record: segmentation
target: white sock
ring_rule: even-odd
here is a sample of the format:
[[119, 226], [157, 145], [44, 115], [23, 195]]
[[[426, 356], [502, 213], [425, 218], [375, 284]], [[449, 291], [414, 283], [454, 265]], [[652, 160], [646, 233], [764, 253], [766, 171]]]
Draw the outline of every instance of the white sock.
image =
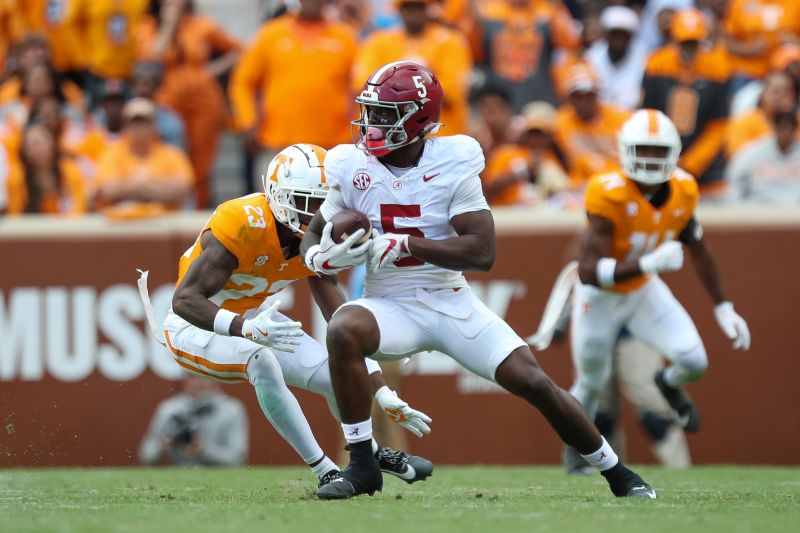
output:
[[596, 451], [587, 455], [581, 455], [590, 465], [595, 467], [601, 472], [614, 467], [619, 461], [618, 457], [605, 438], [602, 438], [602, 446]]
[[372, 439], [372, 423], [371, 419], [367, 419], [367, 420], [353, 424], [347, 424], [343, 423], [341, 424], [347, 443], [357, 443]]
[[325, 474], [332, 470], [339, 470], [339, 468], [332, 460], [325, 456], [319, 463], [311, 467], [313, 473], [319, 478], [320, 478]]
[[255, 389], [259, 404], [264, 414], [275, 429], [295, 450], [306, 464], [312, 464], [325, 455], [316, 440], [297, 400], [285, 384], [280, 366], [272, 353], [268, 350], [260, 350], [250, 361], [247, 368], [250, 381]]

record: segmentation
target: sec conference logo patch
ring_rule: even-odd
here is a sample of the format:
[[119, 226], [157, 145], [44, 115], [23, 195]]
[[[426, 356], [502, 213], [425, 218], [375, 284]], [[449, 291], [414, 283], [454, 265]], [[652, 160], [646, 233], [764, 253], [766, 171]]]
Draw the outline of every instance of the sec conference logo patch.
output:
[[370, 176], [365, 173], [357, 173], [353, 179], [353, 184], [355, 188], [362, 191], [366, 190], [370, 186], [371, 180]]

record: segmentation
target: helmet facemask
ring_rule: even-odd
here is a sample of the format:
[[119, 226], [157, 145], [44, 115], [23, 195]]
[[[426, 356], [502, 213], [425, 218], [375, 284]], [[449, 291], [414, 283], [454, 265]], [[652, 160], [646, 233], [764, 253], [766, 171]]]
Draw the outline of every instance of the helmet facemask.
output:
[[[268, 200], [277, 221], [299, 235], [303, 235], [308, 224], [327, 195], [327, 191], [318, 189], [291, 187], [273, 184], [267, 191]], [[302, 221], [301, 217], [307, 219]]]
[[369, 91], [365, 91], [355, 99], [360, 106], [360, 118], [352, 122], [354, 143], [360, 149], [374, 156], [381, 157], [400, 147], [416, 142], [427, 134], [438, 130], [438, 122], [422, 131], [420, 135], [410, 139], [405, 129], [405, 125], [420, 111], [428, 100], [424, 99], [417, 101], [385, 102], [379, 101], [377, 95]]
[[630, 143], [620, 142], [621, 159], [625, 172], [635, 181], [646, 184], [658, 184], [668, 181], [675, 170], [681, 149], [673, 144], [650, 141], [638, 143]]

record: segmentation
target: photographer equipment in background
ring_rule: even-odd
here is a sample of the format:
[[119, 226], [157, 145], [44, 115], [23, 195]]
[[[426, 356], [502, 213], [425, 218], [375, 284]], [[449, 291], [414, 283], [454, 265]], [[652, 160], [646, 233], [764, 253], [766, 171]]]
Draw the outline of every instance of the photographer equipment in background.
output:
[[187, 376], [183, 383], [183, 391], [165, 400], [158, 406], [139, 450], [140, 463], [148, 465], [163, 464], [190, 466], [201, 465], [219, 465], [232, 466], [246, 464], [249, 444], [248, 423], [243, 405], [236, 399], [222, 393], [217, 382], [196, 376]]

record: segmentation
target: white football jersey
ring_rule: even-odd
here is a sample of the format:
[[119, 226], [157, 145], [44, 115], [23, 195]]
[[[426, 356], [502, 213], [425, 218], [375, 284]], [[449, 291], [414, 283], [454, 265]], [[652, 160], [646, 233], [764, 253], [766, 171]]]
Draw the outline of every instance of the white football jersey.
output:
[[[417, 165], [408, 169], [395, 169], [397, 176], [373, 156], [367, 155], [352, 144], [340, 145], [328, 151], [325, 161], [325, 174], [328, 182], [333, 188], [320, 209], [326, 221], [342, 209], [352, 209], [365, 213], [380, 233], [402, 233], [434, 240], [446, 239], [457, 235], [450, 222], [453, 217], [463, 213], [489, 209], [482, 191], [479, 174], [484, 169], [484, 157], [478, 142], [468, 136], [457, 135], [424, 139], [425, 148]], [[400, 260], [376, 273], [368, 272], [364, 296], [379, 297], [413, 295], [417, 288], [432, 290], [467, 286], [463, 273], [442, 268], [411, 257]]]

